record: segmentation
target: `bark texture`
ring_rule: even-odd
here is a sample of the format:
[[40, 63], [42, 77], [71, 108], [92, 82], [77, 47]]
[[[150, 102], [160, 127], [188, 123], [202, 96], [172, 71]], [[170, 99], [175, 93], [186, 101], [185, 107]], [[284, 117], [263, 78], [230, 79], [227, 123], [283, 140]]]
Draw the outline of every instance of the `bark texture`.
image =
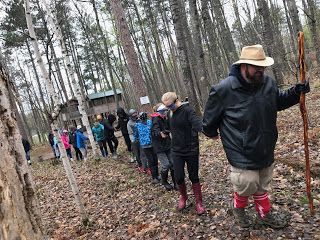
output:
[[[129, 74], [135, 86], [135, 89], [139, 97], [142, 97], [147, 95], [146, 87], [144, 83], [143, 78], [142, 72], [140, 67], [138, 57], [134, 47], [133, 41], [132, 41], [128, 25], [127, 24], [122, 6], [120, 1], [115, 0], [111, 0], [110, 2], [112, 10], [116, 20], [116, 25], [118, 32], [120, 36], [120, 39], [128, 65]], [[145, 111], [152, 112], [150, 104], [149, 106], [143, 106]]]
[[37, 209], [36, 198], [31, 175], [28, 169], [22, 144], [21, 137], [14, 114], [10, 107], [8, 87], [9, 82], [8, 77], [0, 62], [0, 146], [0, 150], [3, 154], [0, 163], [0, 240], [15, 239], [43, 239], [43, 235], [41, 225], [41, 221]]

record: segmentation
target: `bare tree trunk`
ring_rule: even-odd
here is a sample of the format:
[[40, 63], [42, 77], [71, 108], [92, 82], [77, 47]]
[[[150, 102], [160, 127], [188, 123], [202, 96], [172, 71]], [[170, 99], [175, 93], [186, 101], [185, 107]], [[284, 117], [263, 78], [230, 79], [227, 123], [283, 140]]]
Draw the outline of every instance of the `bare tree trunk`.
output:
[[216, 82], [218, 82], [222, 79], [224, 78], [224, 72], [223, 67], [221, 63], [223, 61], [222, 58], [221, 53], [218, 46], [218, 42], [216, 38], [216, 32], [215, 32], [212, 24], [213, 24], [210, 17], [208, 9], [208, 0], [201, 0], [201, 9], [202, 9], [201, 13], [203, 21], [205, 32], [205, 34], [208, 39], [209, 45], [209, 49], [208, 49], [211, 53], [211, 58], [212, 58], [215, 71], [214, 70], [216, 77]]
[[162, 81], [161, 80], [158, 76], [158, 72], [156, 71], [155, 64], [151, 56], [150, 49], [150, 41], [149, 41], [147, 36], [146, 35], [145, 30], [142, 25], [142, 22], [137, 6], [134, 1], [132, 2], [134, 9], [134, 10], [137, 16], [139, 28], [141, 32], [143, 44], [145, 49], [146, 55], [148, 62], [149, 67], [152, 75], [152, 78], [155, 83], [156, 87], [159, 90], [155, 92], [158, 100], [160, 96], [159, 92], [161, 92], [162, 91], [161, 86], [162, 85], [158, 83]]
[[[111, 90], [111, 86], [108, 80], [107, 73], [106, 75], [106, 70], [104, 66], [104, 62], [101, 61], [97, 58], [95, 49], [93, 48], [94, 42], [93, 44], [92, 38], [94, 41], [98, 41], [98, 40], [91, 32], [89, 28], [86, 23], [86, 22], [83, 21], [83, 15], [78, 6], [75, 2], [73, 2], [80, 16], [78, 19], [82, 28], [86, 38], [85, 39], [87, 42], [96, 66], [101, 73], [104, 78], [105, 83], [107, 84], [107, 88]], [[89, 55], [88, 51], [87, 53], [86, 51], [87, 55]], [[99, 74], [99, 73], [100, 72], [96, 73]]]
[[286, 48], [284, 44], [281, 29], [281, 20], [279, 16], [278, 15], [278, 10], [280, 7], [277, 2], [272, 2], [272, 0], [268, 0], [270, 1], [271, 19], [272, 20], [275, 42], [274, 46], [276, 46], [276, 52], [278, 56], [279, 60], [282, 64], [282, 83], [280, 84], [283, 84], [283, 78], [285, 73], [289, 67], [287, 55], [286, 50]]
[[[147, 95], [146, 88], [145, 83], [144, 85], [142, 73], [140, 67], [138, 63], [138, 57], [135, 51], [133, 43], [130, 34], [128, 26], [126, 22], [124, 12], [120, 1], [114, 0], [110, 1], [112, 11], [116, 20], [116, 24], [119, 35], [120, 33], [120, 38], [124, 51], [127, 61], [129, 69], [129, 74], [136, 88], [137, 93], [139, 97], [143, 97]], [[141, 107], [148, 112], [152, 112], [150, 104], [146, 104]]]
[[[83, 77], [81, 69], [81, 66], [79, 62], [78, 53], [77, 49], [74, 44], [74, 41], [70, 35], [68, 35], [67, 38], [69, 42], [69, 46], [72, 58], [72, 60], [74, 64], [76, 73], [78, 77], [81, 93], [82, 97], [85, 98], [84, 88]], [[75, 94], [74, 94], [71, 81], [68, 81], [69, 88], [71, 92], [72, 98], [76, 97], [75, 96]]]
[[[35, 113], [35, 108], [30, 92], [30, 88], [31, 90], [30, 84], [27, 79], [24, 71], [21, 66], [19, 59], [17, 59], [18, 67], [20, 71], [22, 77], [24, 81], [25, 87], [25, 92], [28, 98], [28, 101], [30, 105], [32, 117], [33, 119], [37, 119]], [[41, 136], [39, 126], [39, 124], [33, 124], [33, 126], [36, 130], [38, 137], [40, 143], [41, 141]]]
[[274, 27], [272, 23], [269, 8], [267, 2], [264, 0], [257, 0], [259, 14], [262, 16], [263, 22], [263, 34], [264, 38], [265, 46], [269, 55], [275, 59], [275, 62], [272, 68], [274, 75], [274, 77], [278, 84], [281, 85], [283, 84], [283, 67], [282, 69], [283, 63], [281, 62], [285, 59], [282, 59], [280, 55], [278, 53], [278, 48], [274, 34]]
[[40, 6], [39, 0], [36, 1], [38, 7], [43, 25], [44, 26], [47, 38], [46, 49], [46, 55], [49, 65], [49, 75], [51, 75], [51, 62], [49, 56], [49, 51], [48, 47], [50, 47], [51, 53], [53, 58], [53, 62], [57, 73], [57, 84], [58, 82], [60, 86], [62, 91], [61, 93], [62, 97], [62, 100], [65, 99], [65, 101], [68, 101], [68, 97], [66, 88], [63, 80], [62, 75], [60, 68], [59, 61], [57, 58], [56, 54], [55, 49], [52, 42], [52, 36], [50, 36], [49, 30], [47, 24], [46, 20], [45, 22], [44, 14]]
[[32, 143], [30, 144], [34, 144], [31, 133], [30, 128], [27, 123], [26, 116], [23, 108], [21, 108], [22, 105], [20, 97], [19, 92], [17, 89], [16, 82], [12, 77], [11, 71], [8, 65], [11, 65], [9, 60], [7, 60], [2, 54], [0, 50], [0, 63], [4, 64], [3, 65], [3, 68], [7, 71], [8, 77], [8, 81], [9, 85], [8, 86], [10, 101], [11, 107], [16, 114], [17, 116], [17, 123], [21, 134], [23, 138], [27, 139]]
[[174, 80], [175, 85], [175, 89], [177, 93], [185, 96], [187, 93], [186, 87], [183, 82], [183, 77], [180, 70], [179, 69], [178, 64], [176, 44], [174, 42], [172, 38], [171, 31], [171, 24], [169, 24], [169, 19], [167, 12], [169, 12], [169, 11], [164, 5], [163, 7], [163, 2], [159, 1], [158, 0], [158, 4], [161, 4], [162, 8], [161, 14], [164, 24], [166, 28], [166, 34], [167, 40], [171, 55], [169, 60], [171, 60], [172, 66], [172, 67], [174, 74], [175, 82]]
[[103, 42], [105, 53], [104, 55], [107, 62], [108, 69], [111, 83], [114, 94], [116, 106], [118, 109], [119, 105], [118, 96], [116, 90], [116, 86], [112, 71], [112, 65], [110, 59], [109, 52], [109, 48], [107, 42], [107, 38], [104, 34], [101, 27], [99, 18], [96, 7], [95, 0], [91, 0], [91, 4], [93, 5], [93, 9], [95, 14], [95, 17], [97, 25], [98, 30]]
[[153, 11], [151, 7], [151, 1], [149, 0], [145, 0], [142, 2], [144, 2], [143, 6], [147, 15], [147, 18], [150, 22], [150, 28], [154, 43], [156, 54], [158, 61], [158, 71], [163, 77], [166, 88], [166, 90], [175, 88], [174, 87], [171, 78], [169, 68], [168, 70], [167, 64], [164, 58], [161, 42], [158, 31], [158, 27], [156, 21]]
[[43, 106], [44, 110], [47, 112], [48, 112], [46, 104], [45, 105], [46, 101], [45, 102], [43, 92], [42, 90], [40, 81], [36, 67], [34, 61], [31, 51], [30, 46], [28, 40], [25, 41], [28, 51], [31, 61], [35, 76], [39, 91], [40, 96]]
[[203, 49], [201, 36], [200, 27], [200, 22], [199, 15], [197, 7], [197, 0], [189, 0], [189, 5], [191, 17], [192, 32], [197, 62], [197, 66], [198, 74], [197, 74], [200, 87], [201, 97], [203, 105], [206, 101], [208, 96], [210, 85], [208, 79], [208, 75], [206, 67], [205, 59], [205, 55]]
[[41, 225], [41, 219], [38, 212], [37, 205], [36, 195], [33, 182], [32, 177], [28, 168], [27, 163], [21, 141], [21, 136], [18, 130], [16, 119], [13, 118], [14, 115], [11, 109], [8, 90], [9, 82], [8, 75], [0, 62], [0, 108], [2, 109], [0, 112], [0, 149], [1, 153], [7, 153], [2, 155], [0, 163], [0, 200], [1, 204], [0, 231], [0, 239], [8, 240], [13, 239], [29, 239], [40, 240], [44, 239], [43, 232]]
[[61, 110], [61, 105], [59, 102], [57, 95], [54, 90], [52, 82], [50, 80], [49, 76], [45, 67], [40, 53], [34, 28], [32, 21], [32, 18], [30, 10], [29, 0], [25, 0], [25, 11], [28, 29], [29, 33], [34, 49], [39, 66], [40, 66], [43, 77], [45, 79], [48, 91], [52, 98], [54, 103], [54, 107], [53, 112], [50, 117], [52, 121], [51, 126], [52, 131], [54, 132], [56, 137], [58, 141], [58, 145], [61, 152], [61, 156], [66, 173], [72, 190], [75, 198], [75, 201], [79, 209], [80, 215], [84, 224], [88, 224], [88, 217], [83, 204], [81, 198], [78, 186], [73, 174], [69, 161], [67, 157], [66, 151], [61, 141], [60, 135], [57, 131], [53, 131], [58, 128], [56, 124], [58, 116]]
[[190, 65], [190, 62], [188, 57], [187, 46], [187, 42], [186, 35], [184, 29], [186, 26], [183, 21], [182, 10], [183, 6], [181, 0], [171, 0], [170, 3], [175, 32], [178, 46], [179, 58], [182, 70], [183, 70], [184, 82], [187, 87], [188, 95], [190, 103], [194, 106], [195, 110], [198, 115], [201, 115], [201, 112], [199, 104], [197, 100], [194, 86], [192, 80]]
[[241, 21], [238, 5], [238, 1], [236, 0], [232, 0], [232, 4], [234, 13], [236, 20], [235, 25], [239, 35], [240, 45], [242, 46], [246, 46], [248, 44], [248, 40], [246, 36], [246, 34], [243, 28]]
[[[161, 94], [163, 91], [163, 86], [167, 85], [162, 83], [165, 81], [162, 75], [161, 65], [160, 68], [160, 72], [156, 71], [155, 67], [160, 65], [153, 61], [150, 51], [150, 46], [149, 42], [146, 38], [145, 31], [143, 27], [137, 7], [135, 3], [133, 2], [134, 7], [137, 17], [139, 25], [140, 30], [142, 35], [142, 39], [145, 50], [145, 54], [147, 58], [147, 62], [144, 61], [144, 57], [139, 45], [138, 38], [135, 33], [134, 28], [133, 21], [129, 13], [129, 22], [131, 29], [132, 34], [131, 35], [137, 49], [139, 58], [139, 62], [143, 73], [145, 77], [145, 81], [148, 92], [150, 96], [153, 100], [161, 98]], [[157, 102], [160, 100], [156, 100]], [[120, 40], [119, 43], [120, 45]]]
[[[120, 64], [120, 68], [119, 68], [121, 79], [119, 77], [119, 81], [122, 87], [123, 90], [124, 88], [124, 98], [126, 105], [131, 107], [130, 108], [140, 109], [140, 105], [138, 104], [139, 102], [138, 96], [131, 91], [132, 88], [134, 88], [134, 86], [132, 86], [132, 82], [126, 81], [125, 76], [126, 74], [124, 70], [128, 68], [125, 57], [123, 51], [123, 50], [120, 45], [119, 43], [117, 48]], [[122, 58], [123, 56], [123, 60], [122, 62]], [[130, 85], [129, 87], [127, 86]]]
[[294, 34], [296, 40], [298, 33], [298, 32], [303, 30], [301, 22], [299, 18], [299, 12], [296, 4], [296, 0], [284, 0], [284, 5], [286, 2], [287, 8], [288, 6], [288, 11], [292, 22], [292, 26], [294, 30]]
[[317, 63], [320, 63], [320, 42], [318, 36], [318, 32], [316, 18], [316, 4], [314, 0], [307, 0], [309, 13], [308, 19], [308, 23], [311, 33], [312, 40], [315, 53], [316, 53], [316, 59]]
[[212, 7], [217, 21], [217, 26], [219, 27], [221, 35], [220, 37], [221, 39], [223, 49], [226, 55], [227, 60], [228, 64], [229, 65], [236, 61], [238, 57], [238, 56], [233, 39], [231, 34], [230, 29], [226, 21], [225, 22], [224, 11], [221, 4], [221, 0], [212, 0], [210, 1], [214, 4], [213, 5]]
[[[287, 5], [289, 6], [290, 2], [288, 5], [288, 0], [283, 0], [283, 3], [285, 11], [286, 18], [288, 26], [290, 37], [290, 46], [289, 57], [291, 61], [295, 64], [297, 62], [296, 57], [297, 47], [297, 43], [296, 38], [297, 40], [297, 34], [293, 28], [294, 28], [292, 22], [293, 24], [293, 18], [290, 18], [289, 10], [288, 9]], [[298, 19], [299, 21], [299, 18]], [[301, 23], [300, 24], [301, 26]]]

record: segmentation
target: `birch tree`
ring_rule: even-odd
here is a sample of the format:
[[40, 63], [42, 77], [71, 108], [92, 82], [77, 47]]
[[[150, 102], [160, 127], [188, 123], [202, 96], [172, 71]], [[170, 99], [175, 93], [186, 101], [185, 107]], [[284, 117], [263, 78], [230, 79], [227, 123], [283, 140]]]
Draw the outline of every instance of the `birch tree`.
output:
[[54, 132], [56, 138], [57, 138], [63, 164], [73, 193], [75, 198], [75, 201], [79, 209], [79, 211], [84, 225], [88, 224], [88, 218], [83, 204], [81, 200], [80, 192], [75, 178], [72, 171], [70, 163], [67, 157], [66, 151], [62, 143], [60, 135], [58, 131], [54, 131], [57, 127], [57, 119], [59, 114], [61, 110], [61, 105], [59, 102], [58, 96], [54, 90], [53, 84], [50, 79], [47, 71], [44, 64], [39, 48], [36, 35], [34, 30], [34, 26], [32, 20], [32, 16], [30, 11], [30, 7], [29, 0], [25, 0], [25, 11], [28, 29], [31, 40], [36, 56], [37, 61], [41, 70], [42, 76], [44, 79], [47, 86], [48, 91], [53, 100], [54, 104], [54, 108], [52, 114], [50, 115], [52, 132]]
[[42, 2], [47, 13], [47, 18], [48, 22], [50, 25], [59, 41], [63, 56], [65, 61], [67, 72], [68, 75], [74, 88], [74, 92], [77, 99], [79, 105], [78, 106], [79, 111], [82, 116], [81, 118], [83, 123], [87, 130], [87, 132], [92, 148], [93, 155], [96, 156], [96, 146], [93, 135], [90, 125], [87, 113], [86, 112], [86, 105], [85, 101], [82, 96], [80, 88], [79, 81], [77, 81], [77, 77], [73, 66], [70, 60], [62, 34], [61, 28], [51, 15], [52, 11], [50, 11], [49, 2], [48, 4], [47, 0], [43, 0]]

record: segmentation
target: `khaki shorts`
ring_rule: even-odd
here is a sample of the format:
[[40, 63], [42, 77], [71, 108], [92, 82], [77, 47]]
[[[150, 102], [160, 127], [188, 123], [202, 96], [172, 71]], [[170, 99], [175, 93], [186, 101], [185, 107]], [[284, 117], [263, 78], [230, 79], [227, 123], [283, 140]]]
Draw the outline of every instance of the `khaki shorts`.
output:
[[241, 169], [231, 166], [230, 178], [233, 185], [234, 191], [238, 193], [241, 196], [249, 196], [254, 194], [258, 192], [266, 192], [270, 190], [270, 185], [272, 178], [274, 166], [274, 164], [270, 165], [272, 166], [259, 170], [247, 170]]

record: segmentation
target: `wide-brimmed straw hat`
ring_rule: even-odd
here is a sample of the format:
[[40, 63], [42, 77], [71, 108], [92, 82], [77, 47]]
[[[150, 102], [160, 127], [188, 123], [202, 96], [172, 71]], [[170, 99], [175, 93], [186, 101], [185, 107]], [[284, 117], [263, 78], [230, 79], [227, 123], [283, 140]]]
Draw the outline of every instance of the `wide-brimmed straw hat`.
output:
[[274, 64], [274, 59], [266, 56], [262, 46], [263, 45], [257, 45], [247, 46], [243, 47], [241, 52], [240, 59], [236, 62], [233, 64], [242, 64], [242, 63], [246, 64], [250, 64], [252, 65], [265, 67], [270, 66]]

